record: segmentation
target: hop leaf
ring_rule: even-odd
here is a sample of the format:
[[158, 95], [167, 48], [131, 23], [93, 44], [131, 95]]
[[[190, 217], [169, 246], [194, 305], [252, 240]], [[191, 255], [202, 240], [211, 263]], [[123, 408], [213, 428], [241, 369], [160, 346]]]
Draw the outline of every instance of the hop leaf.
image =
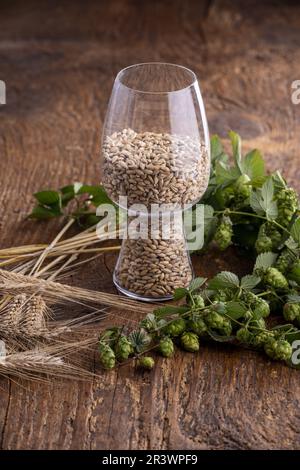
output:
[[267, 181], [263, 184], [262, 188], [252, 192], [250, 198], [250, 204], [252, 209], [259, 215], [265, 215], [269, 220], [276, 219], [278, 214], [277, 203], [273, 200], [274, 196], [274, 185], [271, 177], [266, 180]]
[[273, 266], [277, 258], [277, 256], [275, 253], [269, 252], [265, 252], [267, 253], [263, 253], [258, 256], [255, 263], [254, 270], [255, 271], [262, 269], [264, 270], [268, 268], [269, 267]]
[[198, 289], [205, 283], [207, 279], [206, 278], [198, 277], [197, 277], [190, 283], [189, 288], [189, 292], [192, 292]]
[[237, 275], [231, 272], [225, 271], [223, 271], [215, 276], [209, 283], [208, 288], [214, 290], [219, 290], [228, 288], [230, 289], [234, 289], [239, 287], [239, 279]]
[[254, 289], [261, 281], [261, 279], [259, 276], [253, 275], [245, 275], [241, 280], [241, 286], [243, 289], [250, 290]]
[[254, 149], [246, 155], [242, 163], [242, 167], [243, 171], [246, 175], [248, 175], [251, 180], [257, 180], [265, 175], [265, 166], [263, 158], [260, 152], [256, 149]]
[[298, 247], [300, 247], [300, 217], [298, 217], [293, 224], [291, 230], [291, 235], [294, 241], [297, 243]]

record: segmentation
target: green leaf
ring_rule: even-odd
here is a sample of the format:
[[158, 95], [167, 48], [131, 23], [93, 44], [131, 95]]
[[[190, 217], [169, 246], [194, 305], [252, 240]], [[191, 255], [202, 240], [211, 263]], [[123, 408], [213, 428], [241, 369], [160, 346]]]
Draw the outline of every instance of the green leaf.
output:
[[300, 246], [300, 217], [298, 217], [293, 224], [290, 232], [292, 237], [296, 243]]
[[225, 302], [219, 301], [221, 302], [215, 303], [211, 306], [212, 310], [217, 312], [222, 315], [224, 315], [227, 311], [227, 307]]
[[287, 296], [287, 301], [290, 303], [300, 303], [300, 295], [295, 294], [291, 294]]
[[266, 182], [263, 185], [261, 189], [261, 194], [263, 201], [263, 207], [265, 211], [266, 215], [268, 219], [275, 219], [278, 215], [277, 205], [276, 201], [273, 200], [274, 196], [274, 185], [272, 179], [273, 178], [268, 178]]
[[252, 191], [250, 195], [250, 205], [254, 212], [259, 215], [265, 215], [265, 212], [262, 206], [262, 199], [259, 190], [255, 191]]
[[208, 205], [204, 205], [204, 231], [205, 237], [208, 237], [213, 232], [216, 227], [217, 223], [217, 218], [214, 214], [214, 210], [212, 206]]
[[112, 347], [116, 338], [120, 335], [121, 329], [120, 327], [113, 327], [104, 331], [100, 336], [99, 341], [102, 342], [109, 344]]
[[61, 193], [63, 194], [67, 194], [72, 193], [74, 197], [75, 195], [74, 185], [72, 184], [73, 185], [68, 185], [61, 188], [60, 189]]
[[267, 176], [259, 176], [252, 179], [251, 180], [251, 184], [253, 188], [261, 188], [267, 179]]
[[231, 301], [226, 304], [226, 312], [229, 317], [234, 320], [237, 320], [244, 316], [245, 312], [246, 314], [247, 309], [244, 304], [241, 303], [236, 301]]
[[242, 164], [241, 159], [242, 159], [241, 152], [241, 139], [239, 135], [233, 131], [229, 131], [229, 135], [231, 142], [233, 154], [234, 159], [236, 164], [236, 168], [238, 169], [240, 174], [244, 173], [243, 172]]
[[251, 290], [260, 283], [261, 279], [261, 278], [257, 276], [252, 274], [253, 275], [245, 275], [241, 280], [241, 287], [247, 290]]
[[204, 223], [207, 224], [210, 220], [214, 218], [214, 208], [212, 206], [204, 204]]
[[276, 254], [272, 252], [264, 252], [266, 253], [261, 253], [257, 258], [255, 263], [254, 270], [262, 268], [263, 269], [273, 266], [277, 258], [277, 254]]
[[88, 227], [91, 227], [98, 224], [101, 219], [102, 218], [98, 216], [94, 213], [91, 213], [86, 216], [84, 216], [83, 221], [84, 225]]
[[213, 135], [211, 138], [211, 159], [213, 163], [217, 157], [218, 158], [223, 152], [223, 147], [220, 139], [217, 135]]
[[190, 307], [186, 306], [165, 306], [156, 309], [152, 312], [156, 315], [160, 317], [163, 316], [168, 315], [185, 313], [189, 311], [190, 309]]
[[34, 207], [31, 213], [28, 217], [33, 219], [44, 220], [50, 219], [59, 216], [57, 215], [61, 215], [61, 213], [57, 213], [57, 211], [43, 206], [37, 205], [39, 206]]
[[78, 194], [83, 185], [83, 183], [79, 182], [75, 182], [74, 185], [73, 184], [75, 194]]
[[60, 196], [59, 192], [51, 190], [45, 190], [34, 193], [34, 196], [40, 204], [50, 206], [55, 204], [59, 204], [60, 200]]
[[278, 216], [278, 212], [277, 205], [276, 201], [273, 200], [274, 196], [274, 186], [272, 178], [268, 178], [263, 185], [261, 189], [257, 189], [256, 191], [252, 191], [250, 198], [250, 204], [253, 210], [259, 215], [265, 215], [269, 220], [274, 219]]
[[75, 196], [74, 185], [69, 185], [61, 188], [60, 190], [62, 194], [61, 197], [63, 207], [64, 206], [66, 206]]
[[286, 188], [286, 182], [282, 175], [281, 175], [280, 171], [276, 171], [276, 172], [272, 174], [272, 176], [274, 183], [276, 187], [276, 188], [280, 189], [282, 188]]
[[97, 196], [101, 191], [102, 187], [99, 185], [94, 185], [80, 184], [79, 182], [80, 186], [76, 192], [78, 193], [76, 194], [88, 194], [92, 196]]
[[83, 194], [87, 193], [91, 196], [91, 200], [95, 206], [98, 206], [102, 204], [113, 204], [111, 200], [108, 196], [103, 187], [101, 186], [82, 185], [78, 191], [78, 194]]
[[173, 299], [175, 300], [179, 300], [183, 298], [188, 294], [188, 290], [185, 288], [178, 288], [174, 290]]
[[215, 341], [220, 342], [234, 342], [235, 338], [235, 336], [223, 336], [216, 333], [213, 330], [209, 329], [208, 328], [207, 332], [211, 338]]
[[218, 290], [229, 288], [231, 289], [234, 288], [238, 288], [239, 286], [239, 279], [237, 275], [231, 272], [225, 271], [223, 271], [215, 276], [209, 283], [208, 287], [209, 289]]
[[221, 161], [217, 161], [215, 167], [216, 176], [216, 180], [217, 184], [226, 185], [227, 185], [233, 182], [239, 177], [241, 173], [240, 172], [236, 167], [230, 168], [226, 163]]
[[207, 280], [207, 278], [199, 277], [198, 277], [193, 280], [192, 281], [189, 286], [189, 291], [192, 292], [200, 288]]
[[[294, 341], [299, 340], [300, 340], [300, 331], [295, 328], [295, 330], [290, 332], [285, 335], [285, 338], [291, 345]], [[292, 328], [293, 325], [286, 325], [291, 328]]]
[[289, 237], [284, 243], [285, 246], [296, 255], [298, 253], [299, 243], [295, 241], [292, 237]]
[[[212, 206], [204, 204], [204, 239], [206, 247], [207, 245], [211, 240], [214, 234], [217, 227], [217, 222], [218, 220], [216, 216], [214, 216], [214, 209]], [[195, 210], [193, 210], [193, 230], [197, 230], [197, 226], [195, 222]], [[203, 245], [203, 240], [199, 240], [201, 245], [198, 250], [197, 249], [197, 248], [189, 251], [198, 251], [199, 250], [203, 248], [202, 243]], [[188, 231], [186, 227], [186, 232], [188, 236]]]
[[263, 158], [260, 152], [256, 149], [255, 149], [250, 152], [246, 154], [242, 163], [243, 172], [250, 177], [251, 180], [256, 180], [256, 179], [264, 176], [265, 174], [265, 166]]

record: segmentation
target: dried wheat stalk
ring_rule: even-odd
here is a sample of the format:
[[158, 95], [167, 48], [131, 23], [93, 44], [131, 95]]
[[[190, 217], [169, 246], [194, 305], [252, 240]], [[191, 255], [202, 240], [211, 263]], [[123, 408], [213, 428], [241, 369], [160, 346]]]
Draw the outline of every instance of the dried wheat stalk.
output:
[[[53, 376], [59, 378], [81, 380], [92, 380], [95, 375], [77, 364], [67, 360], [70, 355], [75, 354], [82, 350], [87, 351], [94, 344], [95, 340], [88, 339], [66, 344], [64, 343], [41, 347], [35, 349], [19, 352], [13, 352], [4, 356], [0, 357], [0, 376], [7, 378], [13, 376], [21, 379], [32, 380], [49, 380], [49, 376]], [[43, 379], [41, 376], [45, 376]]]
[[25, 335], [31, 337], [43, 335], [47, 331], [46, 320], [49, 316], [50, 312], [43, 298], [38, 295], [27, 296], [24, 292], [11, 298], [7, 298], [5, 303], [0, 310], [0, 332], [6, 335], [11, 334]]
[[[90, 315], [67, 321], [46, 321], [52, 318], [47, 304], [74, 302], [84, 305], [97, 304], [132, 311], [138, 311], [142, 314], [150, 312], [153, 307], [144, 305], [116, 295], [68, 286], [53, 281], [54, 277], [90, 260], [90, 258], [77, 262], [78, 255], [89, 253], [94, 258], [111, 249], [119, 249], [119, 247], [91, 247], [112, 237], [108, 232], [99, 237], [94, 227], [65, 240], [60, 240], [71, 224], [70, 220], [49, 245], [33, 245], [0, 250], [0, 266], [13, 266], [13, 272], [0, 270], [0, 293], [4, 296], [0, 304], [0, 339], [4, 340], [7, 346], [8, 355], [0, 357], [0, 375], [7, 377], [13, 376], [22, 379], [47, 380], [48, 376], [75, 379], [89, 379], [94, 375], [82, 366], [82, 351], [88, 352], [91, 346], [95, 347], [98, 340], [98, 331], [94, 328], [89, 330], [86, 326], [95, 319], [95, 313], [101, 311], [101, 320], [105, 314], [103, 308]], [[66, 358], [72, 355], [72, 363]], [[45, 260], [52, 257], [48, 264]]]
[[20, 271], [24, 274], [35, 271], [34, 267], [36, 266], [39, 273], [42, 264], [46, 258], [55, 258], [51, 263], [52, 266], [56, 265], [71, 255], [75, 259], [81, 254], [91, 254], [92, 253], [100, 255], [107, 251], [119, 250], [120, 246], [116, 245], [107, 247], [94, 246], [104, 241], [118, 237], [121, 233], [120, 229], [116, 233], [108, 232], [104, 232], [100, 236], [95, 227], [90, 228], [82, 232], [64, 240], [59, 240], [66, 230], [70, 225], [69, 221], [49, 245], [43, 244], [19, 246], [0, 250], [0, 267], [13, 266], [17, 266]]
[[145, 314], [152, 312], [155, 307], [153, 304], [145, 305], [118, 295], [70, 286], [56, 282], [46, 280], [7, 271], [0, 269], [0, 292], [3, 296], [7, 294], [16, 295], [21, 293], [42, 295], [43, 299], [47, 302], [53, 303], [72, 302], [78, 302], [95, 303], [130, 311], [136, 311]]

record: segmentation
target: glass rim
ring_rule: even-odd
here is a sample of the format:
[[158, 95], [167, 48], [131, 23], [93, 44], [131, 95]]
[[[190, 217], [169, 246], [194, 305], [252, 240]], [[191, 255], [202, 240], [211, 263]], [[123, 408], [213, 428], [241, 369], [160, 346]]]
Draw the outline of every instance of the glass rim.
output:
[[[163, 95], [177, 93], [187, 90], [193, 87], [198, 81], [196, 73], [192, 70], [185, 66], [178, 64], [166, 62], [143, 62], [141, 63], [133, 64], [123, 68], [116, 74], [115, 82], [119, 82], [122, 86], [133, 92], [137, 93], [155, 95]], [[137, 67], [147, 66], [145, 65], [156, 65], [169, 66], [183, 70], [187, 72], [191, 75], [191, 83], [184, 87], [180, 88], [176, 90], [162, 91], [147, 91], [141, 90], [137, 88], [131, 87], [123, 83], [121, 79], [122, 74], [128, 70]]]

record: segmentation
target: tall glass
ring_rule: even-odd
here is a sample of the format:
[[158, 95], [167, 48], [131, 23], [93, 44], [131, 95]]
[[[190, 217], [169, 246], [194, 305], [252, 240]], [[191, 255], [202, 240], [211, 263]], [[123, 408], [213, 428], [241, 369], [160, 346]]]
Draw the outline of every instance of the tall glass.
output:
[[135, 227], [134, 216], [139, 216], [139, 226], [144, 226], [138, 236], [129, 228], [129, 238], [124, 239], [114, 274], [114, 282], [119, 290], [129, 296], [147, 301], [171, 299], [174, 288], [185, 287], [192, 281], [193, 273], [185, 238], [184, 232], [177, 229], [176, 216], [166, 228], [166, 214], [180, 213], [200, 200], [207, 187], [210, 169], [210, 153], [209, 136], [205, 112], [198, 82], [195, 73], [180, 65], [164, 63], [146, 63], [130, 66], [120, 71], [115, 80], [105, 120], [102, 142], [102, 182], [108, 194], [115, 203], [129, 211], [129, 219]]

